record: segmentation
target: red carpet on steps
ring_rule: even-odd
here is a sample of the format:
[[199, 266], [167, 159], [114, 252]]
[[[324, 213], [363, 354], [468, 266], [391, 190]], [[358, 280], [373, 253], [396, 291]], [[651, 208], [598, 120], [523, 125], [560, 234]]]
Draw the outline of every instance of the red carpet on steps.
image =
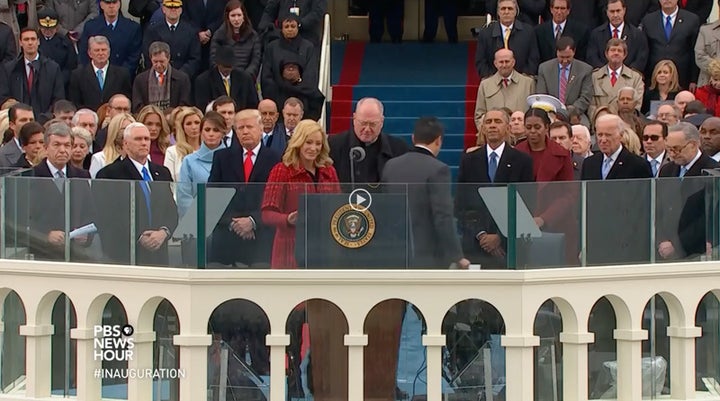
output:
[[338, 84], [334, 86], [332, 94], [333, 100], [330, 115], [330, 126], [329, 133], [332, 134], [342, 132], [350, 128], [350, 124], [352, 113], [353, 87], [359, 83], [366, 42], [349, 42], [346, 47], [342, 63], [342, 67]]

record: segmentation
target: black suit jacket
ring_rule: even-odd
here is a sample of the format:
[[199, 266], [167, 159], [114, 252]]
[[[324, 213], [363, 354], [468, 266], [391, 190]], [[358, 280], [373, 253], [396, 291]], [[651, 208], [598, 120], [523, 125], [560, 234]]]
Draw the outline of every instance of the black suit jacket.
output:
[[[699, 19], [701, 25], [706, 23], [709, 17], [712, 10], [714, 1], [712, 0], [687, 0], [686, 6], [684, 9], [695, 14]], [[682, 2], [678, 1], [678, 3], [680, 6]]]
[[[193, 105], [190, 100], [191, 85], [189, 77], [181, 71], [171, 67], [170, 107], [185, 106]], [[132, 94], [132, 103], [135, 114], [143, 107], [149, 104], [149, 98], [148, 89], [149, 83], [148, 79], [150, 74], [155, 74], [154, 70], [150, 69], [139, 74], [134, 80]]]
[[[342, 133], [329, 136], [330, 156], [334, 162], [333, 165], [341, 183], [348, 183], [352, 182], [350, 171], [350, 164], [349, 153], [351, 148], [357, 146], [361, 145], [352, 128]], [[380, 142], [380, 152], [376, 160], [378, 165], [374, 166], [379, 174], [378, 178], [382, 176], [382, 172], [387, 161], [405, 153], [409, 150], [407, 143], [402, 139], [383, 133], [377, 138]], [[355, 183], [374, 183], [368, 176], [368, 165], [369, 159], [366, 157], [365, 161], [356, 162], [355, 169]]]
[[597, 26], [606, 19], [606, 14], [605, 10], [607, 6], [607, 0], [582, 0], [578, 1], [573, 1], [569, 17], [590, 28]]
[[658, 10], [659, 6], [659, 2], [656, 0], [634, 0], [629, 2], [625, 2], [627, 10], [626, 11], [625, 21], [631, 24], [636, 27], [640, 25], [643, 18], [646, 15], [654, 11]]
[[[249, 74], [241, 70], [233, 69], [230, 78], [230, 97], [235, 100], [238, 110], [257, 108], [259, 102], [255, 82]], [[202, 110], [213, 100], [221, 96], [227, 96], [224, 84], [217, 67], [212, 68], [200, 74], [195, 81], [195, 105]]]
[[6, 24], [0, 21], [0, 62], [7, 62], [12, 60], [17, 57], [17, 53], [16, 40], [12, 29]]
[[[514, 53], [516, 62], [515, 70], [521, 73], [536, 76], [539, 63], [539, 55], [537, 47], [537, 41], [532, 26], [516, 21], [511, 31], [508, 43], [510, 48]], [[493, 63], [495, 52], [504, 47], [504, 43], [501, 26], [498, 21], [493, 21], [490, 25], [482, 29], [479, 33], [475, 61], [476, 68], [481, 78], [485, 78], [492, 75], [497, 71]]]
[[[200, 30], [209, 30], [213, 33], [223, 24], [223, 13], [227, 0], [207, 0], [207, 5], [205, 5], [203, 1], [185, 1], [182, 6], [183, 10], [182, 17], [188, 19], [194, 26]], [[211, 42], [208, 42], [208, 47]]]
[[[261, 216], [261, 207], [265, 186], [271, 170], [281, 159], [280, 153], [268, 147], [261, 146], [251, 173], [249, 182], [245, 183], [245, 174], [242, 161], [244, 149], [240, 146], [234, 146], [228, 149], [219, 150], [214, 154], [212, 167], [209, 178], [208, 183], [222, 183], [215, 186], [219, 188], [233, 188], [236, 192], [223, 214], [214, 231], [210, 249], [209, 261], [225, 264], [241, 263], [248, 266], [260, 263], [269, 265], [275, 231], [274, 227], [263, 224]], [[229, 229], [232, 218], [251, 216], [256, 225], [255, 240], [244, 240]]]
[[[44, 160], [33, 168], [33, 175], [40, 178], [31, 179], [31, 188], [29, 221], [30, 231], [30, 250], [37, 259], [54, 260], [64, 260], [64, 246], [51, 245], [48, 241], [48, 235], [50, 231], [65, 231], [66, 226], [64, 180], [56, 183], [44, 158]], [[66, 165], [66, 175], [71, 180], [69, 185], [70, 215], [70, 230], [81, 227], [94, 221], [95, 215], [89, 183], [90, 176], [87, 171]], [[75, 261], [82, 260], [89, 260], [88, 256], [83, 253], [84, 246], [78, 246], [76, 242], [72, 240], [70, 258]], [[56, 184], [63, 185], [61, 190]]]
[[77, 108], [88, 108], [92, 110], [97, 110], [100, 105], [107, 103], [112, 96], [116, 94], [123, 94], [130, 99], [131, 93], [130, 77], [126, 68], [113, 65], [108, 65], [107, 73], [104, 78], [104, 84], [101, 91], [92, 63], [84, 66], [79, 67], [72, 72], [71, 77], [69, 91], [69, 100], [75, 104]]
[[[462, 245], [465, 256], [475, 263], [480, 262], [483, 267], [492, 268], [503, 267], [507, 264], [505, 258], [497, 258], [485, 252], [480, 246], [476, 237], [481, 232], [502, 235], [484, 202], [477, 191], [479, 187], [494, 186], [488, 175], [488, 154], [485, 145], [473, 151], [462, 155], [458, 173], [458, 186], [456, 192], [455, 211], [462, 234]], [[498, 163], [494, 184], [521, 182], [530, 182], [534, 180], [532, 160], [530, 156], [513, 148], [506, 144]], [[506, 249], [506, 241], [503, 237], [503, 248]]]
[[40, 55], [38, 60], [34, 62], [35, 66], [35, 71], [33, 77], [32, 91], [28, 91], [27, 80], [27, 76], [24, 59], [20, 58], [4, 64], [8, 78], [9, 96], [25, 104], [31, 105], [36, 116], [50, 111], [51, 107], [56, 100], [65, 99], [65, 87], [62, 72], [58, 64], [51, 60]]
[[662, 11], [657, 11], [645, 16], [642, 21], [643, 30], [647, 38], [649, 50], [649, 56], [645, 75], [649, 78], [652, 74], [652, 70], [659, 61], [665, 59], [672, 59], [677, 67], [680, 86], [686, 89], [691, 82], [697, 82], [699, 70], [695, 62], [694, 52], [689, 49], [694, 49], [700, 26], [698, 17], [687, 10], [679, 9], [669, 41], [665, 37], [664, 24]]
[[[143, 190], [141, 186], [142, 177], [128, 157], [109, 164], [99, 171], [93, 183], [93, 191], [97, 205], [101, 205], [98, 211], [97, 227], [102, 240], [103, 250], [110, 262], [126, 264], [130, 263], [130, 241], [135, 242], [136, 265], [149, 265], [168, 266], [168, 255], [167, 240], [157, 251], [150, 251], [141, 246], [137, 240], [145, 230], [158, 230], [165, 226], [172, 234], [177, 225], [178, 216], [169, 183], [173, 181], [169, 170], [165, 167], [149, 162], [149, 172], [153, 180], [150, 186], [150, 215], [147, 207]], [[130, 208], [131, 184], [135, 190], [135, 237], [130, 239]], [[130, 184], [126, 181], [136, 181]]]
[[[652, 170], [649, 163], [645, 159], [630, 152], [623, 147], [607, 176], [606, 180], [623, 179], [652, 178]], [[604, 159], [604, 153], [598, 152], [584, 160], [582, 171], [582, 180], [602, 180], [602, 166]]]
[[[539, 18], [547, 19], [549, 16], [548, 0], [519, 0], [519, 13], [518, 20], [523, 22], [532, 26], [538, 25]], [[493, 19], [497, 20], [497, 6], [498, 0], [485, 0], [485, 7], [486, 13], [493, 15]]]
[[718, 168], [720, 165], [708, 156], [703, 153], [700, 157], [686, 173], [683, 180], [673, 179], [669, 177], [678, 177], [682, 167], [673, 162], [667, 164], [659, 171], [659, 177], [667, 177], [657, 183], [657, 215], [658, 228], [657, 243], [668, 241], [672, 242], [675, 249], [674, 258], [696, 257], [705, 253], [706, 243], [707, 218], [705, 197], [707, 180], [688, 178], [702, 176], [702, 170]]
[[[640, 72], [644, 72], [647, 64], [648, 56], [647, 38], [643, 32], [635, 26], [626, 21], [620, 34], [620, 38], [624, 40], [628, 47], [628, 53], [624, 64]], [[605, 55], [605, 50], [607, 42], [613, 37], [608, 23], [604, 23], [593, 30], [590, 34], [587, 51], [586, 60], [593, 68], [599, 68], [607, 65], [607, 59]]]
[[[549, 20], [535, 28], [535, 32], [539, 51], [540, 63], [557, 57], [555, 34], [553, 30], [553, 21]], [[588, 44], [589, 30], [586, 26], [572, 19], [567, 19], [562, 35], [570, 37], [574, 40], [576, 48], [575, 58], [584, 61], [586, 58], [586, 53]]]
[[281, 122], [276, 123], [271, 135], [268, 139], [268, 143], [265, 145], [275, 150], [282, 156], [287, 146], [288, 139], [286, 133], [285, 127]]

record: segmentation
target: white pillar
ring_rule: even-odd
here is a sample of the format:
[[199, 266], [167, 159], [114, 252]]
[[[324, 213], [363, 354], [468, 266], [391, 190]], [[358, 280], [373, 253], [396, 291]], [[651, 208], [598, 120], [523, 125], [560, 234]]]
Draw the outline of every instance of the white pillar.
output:
[[[140, 376], [147, 376], [143, 373], [153, 369], [153, 346], [156, 336], [156, 332], [135, 332], [132, 337], [134, 345], [132, 357], [128, 361], [128, 368], [131, 375], [128, 378], [128, 400], [139, 401], [152, 401], [153, 397], [153, 393], [152, 389], [153, 383], [153, 377], [137, 377]], [[136, 377], [131, 377], [134, 371]]]
[[77, 340], [77, 399], [80, 401], [97, 401], [101, 399], [101, 387], [102, 381], [95, 376], [96, 372], [100, 373], [101, 365], [100, 358], [95, 358], [94, 353], [94, 333], [92, 328], [75, 328], [70, 331], [71, 338]]
[[173, 341], [175, 345], [180, 347], [180, 367], [181, 371], [184, 376], [180, 376], [180, 401], [194, 401], [207, 399], [208, 346], [212, 344], [212, 338], [209, 334], [191, 335], [181, 335], [173, 336]]
[[563, 345], [562, 353], [563, 365], [563, 399], [567, 400], [588, 401], [588, 344], [594, 342], [594, 333], [582, 332], [584, 333], [568, 333], [562, 332], [560, 335], [560, 340]]
[[505, 335], [501, 337], [501, 345], [505, 347], [506, 359], [506, 399], [517, 401], [534, 401], [534, 395], [533, 380], [528, 378], [534, 377], [534, 347], [539, 346], [540, 340], [538, 336], [511, 336]]
[[688, 400], [696, 398], [695, 383], [696, 364], [695, 355], [696, 350], [695, 339], [702, 336], [702, 329], [699, 327], [667, 327], [667, 334], [670, 339], [670, 374], [671, 398], [679, 400]]
[[422, 335], [422, 344], [426, 347], [427, 363], [427, 401], [442, 401], [442, 347], [446, 346], [446, 336], [442, 334], [434, 335]]
[[19, 334], [26, 337], [26, 396], [30, 398], [42, 398], [49, 397], [51, 392], [51, 337], [54, 332], [54, 325], [47, 325], [33, 326], [25, 325], [19, 327]]
[[270, 347], [270, 401], [286, 401], [285, 391], [286, 387], [286, 372], [285, 368], [286, 362], [286, 347], [290, 345], [290, 336], [286, 334], [275, 335], [269, 334], [266, 337], [266, 345]]
[[368, 344], [368, 335], [364, 334], [349, 334], [344, 336], [344, 344], [348, 349], [348, 389], [349, 401], [364, 401], [364, 349]]
[[617, 342], [617, 401], [636, 401], [642, 399], [642, 373], [641, 369], [642, 347], [642, 341], [647, 340], [648, 336], [647, 330], [621, 330], [617, 329], [613, 331], [614, 338]]

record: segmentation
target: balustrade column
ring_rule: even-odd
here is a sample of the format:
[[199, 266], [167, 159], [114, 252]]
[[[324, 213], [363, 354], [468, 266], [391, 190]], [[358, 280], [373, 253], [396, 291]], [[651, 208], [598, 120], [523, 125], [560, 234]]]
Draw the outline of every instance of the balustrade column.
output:
[[270, 401], [286, 401], [286, 396], [285, 392], [286, 388], [286, 349], [290, 344], [290, 336], [286, 334], [275, 335], [269, 334], [266, 337], [266, 345], [270, 347]]
[[96, 369], [101, 369], [101, 363], [100, 358], [96, 358], [94, 354], [94, 340], [95, 336], [92, 328], [74, 328], [70, 330], [70, 338], [77, 340], [77, 396], [78, 400], [93, 401], [101, 399], [101, 389], [102, 381], [94, 377]]
[[501, 337], [501, 345], [505, 347], [506, 361], [505, 373], [506, 381], [506, 400], [529, 401], [533, 401], [534, 397], [534, 347], [540, 346], [540, 338], [537, 336], [511, 336], [505, 335]]
[[207, 399], [208, 348], [212, 343], [212, 337], [206, 334], [202, 335], [185, 335], [182, 334], [173, 336], [174, 345], [179, 346], [180, 350], [180, 368], [184, 375], [180, 377], [180, 401], [195, 401]]
[[667, 334], [670, 339], [670, 370], [671, 398], [681, 400], [696, 399], [695, 383], [696, 363], [695, 354], [696, 350], [695, 339], [702, 336], [702, 327], [667, 327]]
[[[145, 377], [148, 370], [153, 372], [153, 357], [154, 353], [153, 346], [156, 336], [156, 332], [135, 332], [132, 337], [134, 344], [132, 357], [128, 361], [128, 369], [131, 374], [128, 378], [128, 400], [145, 401], [152, 401], [153, 397], [153, 377]], [[135, 373], [135, 377], [132, 377], [133, 373]]]
[[368, 336], [364, 334], [344, 335], [344, 344], [348, 349], [348, 389], [349, 401], [364, 401], [364, 349], [368, 344]]
[[617, 342], [617, 397], [618, 401], [636, 401], [642, 399], [642, 341], [647, 340], [648, 336], [647, 330], [623, 330], [615, 329], [613, 333], [614, 338]]
[[568, 333], [562, 332], [560, 335], [560, 340], [563, 345], [562, 351], [563, 365], [563, 399], [570, 400], [584, 401], [588, 400], [588, 344], [594, 342], [594, 333]]
[[51, 382], [51, 337], [54, 332], [54, 325], [45, 325], [35, 326], [25, 325], [19, 327], [19, 334], [26, 337], [26, 396], [30, 398], [44, 398], [50, 396]]
[[442, 347], [446, 346], [446, 336], [442, 334], [434, 335], [422, 335], [422, 344], [426, 347], [427, 363], [427, 401], [442, 401]]

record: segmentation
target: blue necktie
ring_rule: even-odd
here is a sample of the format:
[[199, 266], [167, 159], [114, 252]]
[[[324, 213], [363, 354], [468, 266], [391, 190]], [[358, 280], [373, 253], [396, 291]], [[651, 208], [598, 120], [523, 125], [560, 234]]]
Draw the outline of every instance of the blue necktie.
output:
[[670, 16], [668, 16], [667, 18], [666, 16], [666, 21], [664, 29], [667, 42], [668, 41], [670, 40], [670, 38], [672, 30], [672, 21]]
[[602, 177], [604, 181], [607, 177], [611, 169], [613, 160], [611, 159], [613, 158], [606, 158], [603, 163], [602, 168]]
[[488, 175], [491, 182], [494, 182], [497, 169], [498, 166], [497, 161], [498, 156], [495, 152], [491, 152], [490, 156], [490, 160], [488, 166]]
[[102, 91], [104, 87], [104, 83], [103, 70], [99, 69], [98, 69], [96, 73], [97, 78], [99, 86], [101, 90]]
[[151, 203], [149, 182], [152, 181], [149, 173], [146, 167], [142, 167], [142, 176], [143, 180], [140, 184], [142, 190], [145, 198], [145, 201], [148, 214], [148, 225], [152, 226], [152, 218]]
[[688, 170], [685, 166], [681, 166], [680, 172], [679, 174], [679, 178], [683, 178], [685, 174], [686, 174]]
[[653, 159], [652, 161], [651, 159], [651, 165], [653, 176], [656, 177], [657, 175], [659, 162], [657, 160]]

